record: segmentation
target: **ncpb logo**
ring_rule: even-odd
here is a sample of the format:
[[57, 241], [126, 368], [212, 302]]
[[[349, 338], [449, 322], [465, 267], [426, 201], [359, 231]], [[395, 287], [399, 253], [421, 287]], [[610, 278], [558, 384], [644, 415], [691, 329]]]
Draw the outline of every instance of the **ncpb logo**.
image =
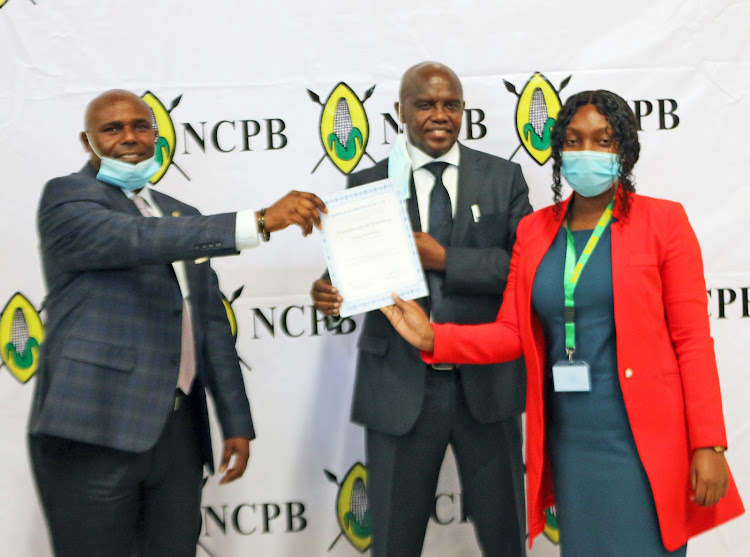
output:
[[367, 484], [367, 470], [362, 463], [356, 462], [350, 469], [340, 483], [335, 475], [328, 470], [324, 470], [325, 475], [330, 481], [339, 485], [339, 489], [336, 504], [336, 514], [341, 531], [329, 547], [327, 551], [331, 551], [343, 534], [360, 553], [364, 553], [369, 547], [371, 543], [371, 533], [372, 527], [366, 488]]
[[161, 167], [152, 177], [150, 181], [153, 184], [158, 183], [166, 173], [170, 166], [173, 165], [182, 173], [185, 178], [189, 180], [189, 178], [173, 160], [176, 147], [176, 136], [175, 129], [170, 114], [180, 103], [182, 95], [180, 95], [172, 101], [168, 110], [158, 98], [148, 90], [141, 96], [147, 105], [152, 109], [154, 116], [158, 134], [158, 138], [155, 151], [156, 161], [160, 163]]
[[503, 80], [508, 91], [516, 95], [518, 99], [516, 110], [516, 130], [521, 143], [510, 157], [511, 161], [522, 145], [528, 153], [540, 166], [545, 164], [551, 156], [551, 130], [561, 108], [559, 93], [566, 87], [570, 80], [571, 75], [562, 81], [557, 91], [542, 73], [536, 72], [528, 81], [519, 95], [516, 90], [515, 86], [507, 80]]
[[0, 317], [0, 352], [3, 364], [7, 366], [12, 375], [22, 383], [26, 383], [34, 374], [38, 367], [40, 347], [44, 340], [44, 327], [38, 312], [27, 298], [20, 293], [16, 293], [6, 305]]
[[356, 168], [363, 155], [367, 155], [374, 164], [375, 160], [366, 153], [366, 148], [369, 137], [369, 122], [363, 105], [374, 92], [375, 84], [366, 92], [364, 97], [361, 101], [354, 91], [344, 82], [340, 82], [331, 92], [324, 104], [319, 96], [308, 89], [307, 91], [311, 99], [323, 107], [319, 124], [320, 136], [325, 152], [313, 169], [311, 173], [315, 172], [322, 161], [328, 156], [335, 166], [343, 173], [348, 175]]

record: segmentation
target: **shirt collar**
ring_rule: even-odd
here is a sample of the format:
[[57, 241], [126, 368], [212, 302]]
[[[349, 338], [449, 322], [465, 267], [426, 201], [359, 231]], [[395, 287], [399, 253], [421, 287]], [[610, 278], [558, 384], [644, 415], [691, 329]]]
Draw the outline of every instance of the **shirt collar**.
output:
[[422, 151], [407, 140], [406, 144], [412, 163], [412, 169], [414, 170], [418, 169], [431, 162], [442, 161], [457, 167], [459, 165], [460, 155], [460, 151], [458, 142], [454, 143], [454, 144], [449, 151], [439, 157], [435, 158], [432, 157]]

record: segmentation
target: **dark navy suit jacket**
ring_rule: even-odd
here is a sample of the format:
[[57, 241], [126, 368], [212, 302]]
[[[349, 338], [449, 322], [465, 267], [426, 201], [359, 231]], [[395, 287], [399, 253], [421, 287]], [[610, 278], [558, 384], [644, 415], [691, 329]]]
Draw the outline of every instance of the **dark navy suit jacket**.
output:
[[[446, 267], [440, 321], [459, 323], [478, 323], [494, 321], [500, 306], [508, 274], [516, 227], [521, 219], [531, 212], [526, 184], [518, 164], [460, 145], [458, 176], [458, 195], [450, 245], [446, 247]], [[418, 418], [423, 403], [426, 367], [417, 350], [402, 339], [379, 310], [366, 315], [358, 343], [358, 360], [352, 411], [352, 420], [371, 429], [393, 435], [400, 435], [409, 431]], [[475, 419], [481, 423], [490, 423], [521, 414], [524, 410], [526, 378], [523, 360], [501, 364], [461, 366], [461, 380], [467, 405]], [[348, 188], [387, 178], [387, 159], [348, 177]], [[413, 192], [407, 204], [413, 229], [421, 232], [416, 196]], [[480, 217], [474, 220], [472, 205], [478, 205]]]

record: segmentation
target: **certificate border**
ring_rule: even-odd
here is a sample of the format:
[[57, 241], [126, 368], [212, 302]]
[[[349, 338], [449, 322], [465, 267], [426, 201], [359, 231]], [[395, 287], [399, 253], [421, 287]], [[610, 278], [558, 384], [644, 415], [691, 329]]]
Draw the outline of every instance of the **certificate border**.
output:
[[[349, 189], [324, 196], [323, 200], [329, 210], [344, 202], [360, 197], [378, 194], [386, 196], [391, 195], [398, 200], [401, 223], [410, 239], [409, 250], [414, 266], [420, 269], [420, 277], [416, 283], [410, 284], [396, 290], [396, 294], [402, 299], [407, 300], [428, 296], [428, 291], [424, 272], [413, 237], [413, 232], [404, 201], [398, 194], [390, 179], [386, 179], [354, 187]], [[342, 317], [347, 317], [393, 304], [392, 291], [368, 296], [353, 300], [344, 299], [341, 305], [339, 313]], [[337, 284], [338, 273], [334, 262], [330, 254], [331, 250], [331, 245], [326, 233], [324, 225], [321, 236], [330, 278], [333, 285]]]

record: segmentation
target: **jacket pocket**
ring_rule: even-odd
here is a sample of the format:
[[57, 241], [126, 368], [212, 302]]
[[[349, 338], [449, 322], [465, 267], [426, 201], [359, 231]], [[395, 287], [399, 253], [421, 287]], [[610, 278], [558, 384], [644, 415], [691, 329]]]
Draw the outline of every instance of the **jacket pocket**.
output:
[[65, 342], [61, 357], [71, 360], [94, 365], [127, 373], [132, 372], [135, 366], [135, 355], [132, 347], [127, 347], [76, 337], [72, 337]]
[[629, 260], [630, 266], [634, 267], [657, 266], [658, 262], [657, 258], [655, 254], [647, 253], [630, 253]]
[[470, 231], [473, 246], [482, 248], [489, 247], [504, 247], [507, 240], [508, 214], [507, 211], [488, 214], [482, 214], [477, 222], [473, 220], [470, 226]]
[[387, 350], [388, 342], [386, 338], [370, 336], [360, 335], [357, 344], [357, 346], [360, 351], [379, 356], [384, 356]]

